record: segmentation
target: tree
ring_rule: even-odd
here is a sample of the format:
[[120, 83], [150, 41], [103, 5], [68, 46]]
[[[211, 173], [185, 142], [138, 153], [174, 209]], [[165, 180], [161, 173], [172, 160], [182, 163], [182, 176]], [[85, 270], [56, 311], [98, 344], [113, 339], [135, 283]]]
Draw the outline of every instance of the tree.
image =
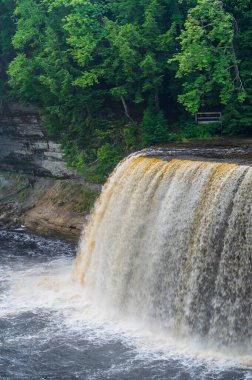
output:
[[252, 47], [251, 43], [252, 39], [252, 17], [251, 0], [241, 0], [235, 3], [231, 0], [225, 0], [224, 4], [228, 11], [233, 15], [235, 22], [235, 30], [234, 47], [237, 54], [237, 58], [239, 62], [240, 75], [242, 79], [246, 95], [245, 101], [241, 103], [236, 101], [235, 98], [225, 107], [223, 119], [224, 129], [224, 133], [236, 135], [238, 134], [247, 135], [251, 135], [252, 131], [252, 74], [251, 63]]
[[177, 78], [183, 78], [183, 93], [178, 97], [179, 102], [183, 104], [187, 110], [193, 114], [197, 112], [201, 106], [209, 103], [213, 103], [213, 99], [217, 99], [216, 104], [220, 103], [224, 105], [228, 104], [235, 94], [237, 100], [242, 102], [245, 97], [245, 92], [240, 75], [236, 53], [234, 47], [234, 39], [235, 33], [233, 16], [225, 10], [221, 1], [217, 0], [198, 0], [197, 5], [189, 10], [184, 29], [179, 37], [181, 49], [170, 62], [178, 61], [179, 65], [177, 73]]
[[201, 135], [192, 118], [185, 109], [193, 114], [201, 107], [222, 108], [224, 119], [224, 133], [249, 133], [252, 124], [251, 45], [252, 20], [249, 0], [140, 0], [0, 0], [1, 11], [0, 18], [0, 86], [1, 96], [6, 98], [12, 94], [21, 102], [38, 106], [49, 133], [59, 139], [73, 166], [85, 168], [86, 175], [106, 175], [122, 156], [132, 150], [153, 144], [164, 143], [175, 138], [193, 138]]
[[8, 95], [9, 88], [8, 85], [8, 78], [7, 73], [8, 65], [11, 60], [14, 56], [14, 50], [11, 41], [12, 37], [15, 32], [15, 26], [14, 22], [12, 18], [12, 14], [14, 10], [15, 4], [14, 0], [0, 0], [0, 109], [3, 102]]

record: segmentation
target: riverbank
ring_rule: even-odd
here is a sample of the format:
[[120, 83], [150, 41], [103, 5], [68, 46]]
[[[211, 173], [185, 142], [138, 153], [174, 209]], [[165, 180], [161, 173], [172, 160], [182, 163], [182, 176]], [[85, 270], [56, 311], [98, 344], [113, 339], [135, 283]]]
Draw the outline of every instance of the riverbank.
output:
[[30, 177], [26, 175], [14, 173], [2, 170], [0, 173], [0, 227], [12, 229], [21, 227], [29, 231], [38, 233], [47, 236], [56, 236], [74, 240], [78, 240], [84, 224], [100, 191], [100, 186], [85, 182], [82, 178], [60, 179], [41, 177]]
[[[70, 178], [57, 178], [41, 176], [33, 177], [23, 174], [1, 170], [0, 173], [0, 228], [19, 228], [22, 226], [29, 231], [49, 236], [57, 236], [74, 240], [78, 240], [85, 222], [101, 190], [101, 185], [93, 184], [85, 181], [83, 177], [75, 175]], [[168, 161], [173, 158], [177, 158], [204, 161], [227, 162], [245, 165], [252, 165], [252, 139], [220, 139], [218, 140], [193, 141], [182, 143], [175, 143], [161, 147], [147, 148], [142, 151], [143, 155], [149, 157], [156, 157]]]

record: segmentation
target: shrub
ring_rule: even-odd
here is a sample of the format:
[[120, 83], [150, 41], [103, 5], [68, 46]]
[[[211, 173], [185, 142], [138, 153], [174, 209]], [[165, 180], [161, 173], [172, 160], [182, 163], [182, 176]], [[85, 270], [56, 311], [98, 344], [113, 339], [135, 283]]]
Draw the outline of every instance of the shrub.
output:
[[115, 147], [108, 143], [107, 143], [103, 145], [97, 150], [97, 155], [98, 163], [97, 172], [101, 175], [105, 177], [110, 173], [117, 164], [123, 157], [124, 155], [121, 149], [117, 147]]
[[144, 113], [143, 119], [141, 127], [141, 147], [147, 147], [152, 145], [166, 142], [170, 140], [170, 136], [167, 130], [167, 123], [161, 111], [156, 111], [153, 107], [148, 107]]
[[183, 140], [196, 139], [208, 139], [221, 133], [221, 126], [219, 123], [207, 124], [196, 124], [195, 122], [191, 121], [190, 122], [186, 122], [176, 126], [175, 128], [178, 132], [179, 139], [183, 141]]

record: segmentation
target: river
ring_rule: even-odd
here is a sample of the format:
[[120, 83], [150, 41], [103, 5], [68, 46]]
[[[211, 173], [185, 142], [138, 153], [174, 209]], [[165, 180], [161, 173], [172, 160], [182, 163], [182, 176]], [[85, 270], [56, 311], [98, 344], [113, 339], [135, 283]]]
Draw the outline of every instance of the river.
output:
[[110, 318], [100, 314], [92, 305], [92, 300], [87, 301], [82, 295], [82, 287], [71, 281], [71, 269], [75, 257], [76, 247], [73, 243], [31, 235], [22, 231], [14, 232], [0, 230], [0, 274], [1, 278], [0, 313], [0, 378], [4, 380], [43, 379], [83, 379], [87, 380], [112, 379], [138, 380], [143, 379], [164, 379], [195, 380], [199, 379], [252, 380], [252, 371], [229, 360], [214, 360], [211, 356], [207, 357], [198, 353], [192, 354], [186, 349], [186, 345], [167, 344], [161, 339], [154, 338], [139, 326], [131, 324], [127, 321]]

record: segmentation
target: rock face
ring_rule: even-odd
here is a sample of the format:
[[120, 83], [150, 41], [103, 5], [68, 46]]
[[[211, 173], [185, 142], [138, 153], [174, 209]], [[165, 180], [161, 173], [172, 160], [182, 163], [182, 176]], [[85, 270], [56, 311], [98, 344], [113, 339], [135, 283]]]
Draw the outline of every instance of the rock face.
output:
[[43, 127], [37, 111], [30, 108], [26, 108], [15, 105], [11, 105], [7, 113], [0, 115], [0, 168], [16, 171], [19, 170], [25, 173], [32, 173], [41, 176], [51, 176], [61, 178], [70, 177], [75, 173], [67, 168], [66, 160], [59, 144], [49, 140], [47, 135]]
[[0, 170], [0, 228], [18, 228], [22, 226], [30, 231], [46, 235], [56, 236], [78, 240], [86, 220], [100, 191], [100, 186], [96, 185], [88, 184], [81, 179], [60, 179], [36, 177], [36, 181], [33, 186], [29, 185], [27, 176]]
[[252, 165], [252, 138], [242, 139], [221, 138], [217, 140], [189, 141], [185, 143], [182, 142], [172, 143], [162, 147], [148, 148], [141, 151], [144, 156], [161, 158], [166, 161], [175, 157], [176, 158], [204, 161], [235, 163], [242, 165]]
[[67, 238], [78, 239], [86, 219], [100, 191], [100, 186], [87, 183], [82, 177], [67, 167], [67, 163], [59, 144], [49, 140], [38, 113], [37, 109], [21, 106], [17, 104], [9, 104], [7, 110], [0, 110], [0, 228], [17, 228], [21, 226], [31, 231], [47, 235], [56, 235]]

